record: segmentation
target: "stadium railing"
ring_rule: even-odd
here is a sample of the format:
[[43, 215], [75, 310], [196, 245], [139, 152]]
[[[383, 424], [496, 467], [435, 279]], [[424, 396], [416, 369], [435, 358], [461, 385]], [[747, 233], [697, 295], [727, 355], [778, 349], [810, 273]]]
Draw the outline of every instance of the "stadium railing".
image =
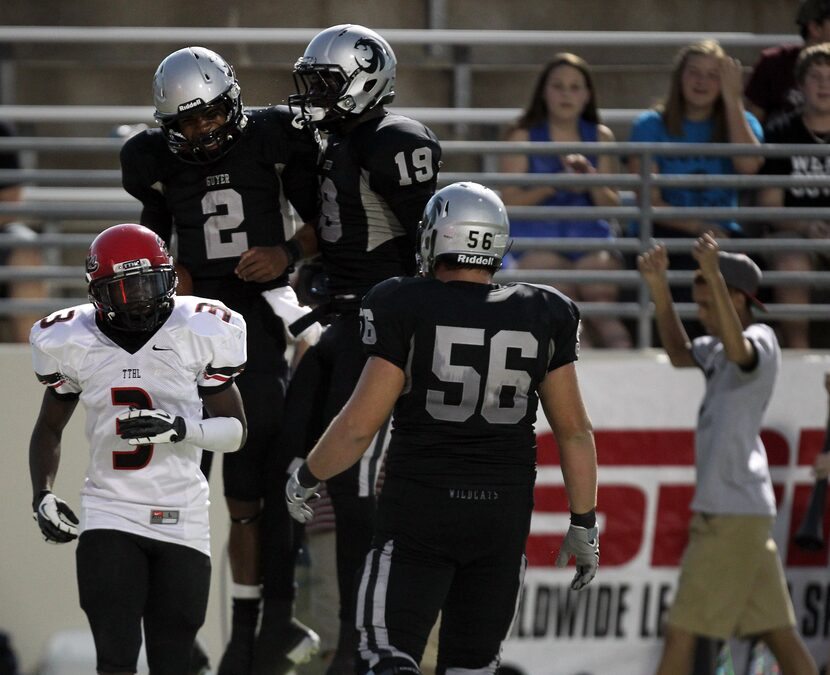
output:
[[[544, 238], [515, 240], [512, 249], [547, 248], [565, 251], [612, 249], [631, 256], [650, 246], [653, 221], [692, 218], [716, 220], [734, 218], [744, 223], [806, 219], [830, 219], [830, 210], [822, 208], [710, 207], [655, 207], [651, 202], [651, 187], [675, 186], [698, 187], [732, 187], [748, 191], [767, 186], [830, 188], [830, 178], [822, 176], [654, 175], [647, 170], [655, 156], [689, 154], [687, 143], [520, 143], [469, 141], [447, 141], [442, 144], [446, 156], [471, 155], [480, 157], [531, 152], [535, 154], [582, 152], [640, 157], [641, 174], [506, 174], [491, 172], [441, 173], [439, 184], [471, 179], [497, 189], [508, 184], [547, 184], [559, 187], [585, 187], [598, 184], [615, 186], [638, 196], [628, 205], [616, 207], [508, 207], [510, 217], [591, 219], [599, 217], [615, 219], [622, 224], [637, 223], [637, 234], [612, 240]], [[0, 203], [0, 216], [12, 216], [40, 226], [43, 232], [34, 242], [6, 234], [0, 235], [0, 248], [37, 245], [53, 251], [83, 250], [102, 226], [116, 222], [136, 221], [141, 213], [138, 202], [121, 189], [119, 170], [70, 170], [26, 169], [0, 171], [0, 182], [19, 179], [27, 185], [22, 203]], [[523, 280], [546, 284], [608, 282], [635, 291], [636, 301], [612, 303], [579, 303], [584, 316], [613, 315], [636, 321], [638, 347], [652, 345], [652, 311], [648, 292], [635, 269], [612, 271], [503, 270], [498, 276], [501, 281]], [[83, 299], [83, 272], [80, 266], [55, 264], [34, 268], [0, 268], [0, 282], [46, 277], [63, 291], [43, 300], [0, 299], [0, 316], [36, 311], [45, 313]], [[124, 140], [115, 138], [0, 138], [0, 150], [105, 151], [116, 153]], [[830, 147], [818, 145], [745, 145], [695, 144], [694, 154], [724, 156], [746, 155], [787, 156], [794, 154], [830, 156]], [[830, 240], [743, 238], [720, 240], [724, 250], [760, 253], [784, 250], [811, 251], [830, 254]], [[830, 271], [816, 271], [807, 273], [765, 272], [763, 286], [802, 285], [830, 288]], [[817, 303], [805, 305], [769, 304], [770, 319], [802, 318], [830, 320], [830, 305]], [[694, 239], [673, 239], [666, 242], [669, 252], [689, 251]], [[689, 284], [692, 272], [670, 271], [669, 278], [672, 285]], [[81, 222], [98, 224], [84, 232], [72, 232], [67, 224]], [[695, 306], [686, 303], [679, 305], [682, 317], [694, 317]], [[62, 256], [53, 254], [50, 260], [61, 260]]]

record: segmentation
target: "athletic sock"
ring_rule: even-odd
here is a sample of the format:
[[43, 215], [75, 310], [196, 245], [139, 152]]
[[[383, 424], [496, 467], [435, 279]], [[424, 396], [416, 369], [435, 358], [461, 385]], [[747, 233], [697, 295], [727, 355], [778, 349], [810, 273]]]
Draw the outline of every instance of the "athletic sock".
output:
[[239, 586], [234, 583], [231, 637], [220, 663], [217, 675], [244, 675], [250, 672], [253, 659], [254, 643], [259, 615], [259, 606], [260, 602], [258, 586]]

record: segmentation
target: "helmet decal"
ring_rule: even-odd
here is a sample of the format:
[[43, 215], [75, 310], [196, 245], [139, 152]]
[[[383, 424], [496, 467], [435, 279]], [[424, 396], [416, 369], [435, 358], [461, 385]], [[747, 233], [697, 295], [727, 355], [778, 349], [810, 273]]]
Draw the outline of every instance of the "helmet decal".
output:
[[363, 26], [346, 24], [331, 27], [317, 34], [294, 65], [294, 76], [297, 92], [289, 97], [289, 105], [296, 108], [306, 124], [315, 125], [324, 130], [330, 130], [349, 118], [358, 116], [366, 111], [390, 102], [394, 98], [397, 61], [393, 51], [381, 35]]
[[[369, 73], [374, 73], [383, 68], [386, 61], [383, 48], [378, 42], [370, 37], [362, 37], [356, 41], [355, 46], [357, 51], [356, 60], [361, 69]], [[365, 54], [368, 50], [368, 55]]]

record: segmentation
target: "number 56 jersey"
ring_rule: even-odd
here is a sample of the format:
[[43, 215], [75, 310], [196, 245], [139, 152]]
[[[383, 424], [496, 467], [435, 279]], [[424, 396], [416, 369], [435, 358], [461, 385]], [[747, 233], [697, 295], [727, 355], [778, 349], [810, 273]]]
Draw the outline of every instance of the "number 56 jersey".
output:
[[208, 485], [200, 470], [201, 449], [186, 442], [134, 446], [120, 438], [117, 417], [131, 408], [155, 408], [194, 421], [202, 418], [201, 396], [229, 386], [246, 363], [246, 327], [242, 316], [213, 300], [179, 295], [170, 316], [145, 344], [132, 353], [109, 339], [96, 324], [96, 310], [90, 303], [62, 310], [33, 325], [30, 337], [34, 369], [39, 380], [59, 396], [78, 397], [86, 410], [85, 430], [90, 456], [81, 497], [81, 529], [114, 529], [196, 548], [209, 556]]
[[538, 387], [548, 372], [577, 360], [579, 313], [575, 303], [551, 287], [520, 283], [503, 286], [419, 278], [394, 278], [375, 286], [365, 298], [361, 312], [363, 343], [368, 356], [379, 356], [403, 369], [407, 379], [394, 411], [394, 426], [387, 462], [388, 477], [403, 477], [439, 487], [531, 486], [535, 478], [536, 449], [534, 428], [538, 404]]

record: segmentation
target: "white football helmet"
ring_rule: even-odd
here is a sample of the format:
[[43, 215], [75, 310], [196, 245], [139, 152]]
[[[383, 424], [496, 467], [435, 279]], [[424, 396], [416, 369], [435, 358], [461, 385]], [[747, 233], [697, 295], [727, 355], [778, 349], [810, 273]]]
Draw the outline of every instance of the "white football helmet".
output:
[[422, 275], [432, 276], [436, 262], [440, 260], [466, 266], [492, 268], [498, 269], [507, 248], [509, 233], [509, 222], [505, 207], [498, 195], [487, 187], [473, 182], [459, 182], [447, 186], [436, 192], [426, 205], [419, 229], [419, 262]]
[[395, 95], [396, 58], [388, 42], [377, 33], [360, 25], [344, 24], [328, 28], [313, 38], [294, 67], [294, 76], [297, 93], [289, 97], [289, 105], [299, 107], [302, 120], [326, 130], [350, 116], [357, 116], [370, 109], [391, 102]]
[[[158, 67], [153, 80], [153, 92], [156, 111], [154, 117], [161, 127], [171, 151], [185, 161], [200, 163], [207, 163], [215, 160], [227, 153], [240, 136], [247, 122], [242, 106], [240, 87], [232, 68], [220, 55], [206, 48], [196, 46], [181, 49], [167, 56]], [[226, 122], [214, 131], [201, 137], [197, 142], [191, 142], [181, 133], [179, 122], [183, 117], [204, 114], [218, 106], [226, 117]]]

